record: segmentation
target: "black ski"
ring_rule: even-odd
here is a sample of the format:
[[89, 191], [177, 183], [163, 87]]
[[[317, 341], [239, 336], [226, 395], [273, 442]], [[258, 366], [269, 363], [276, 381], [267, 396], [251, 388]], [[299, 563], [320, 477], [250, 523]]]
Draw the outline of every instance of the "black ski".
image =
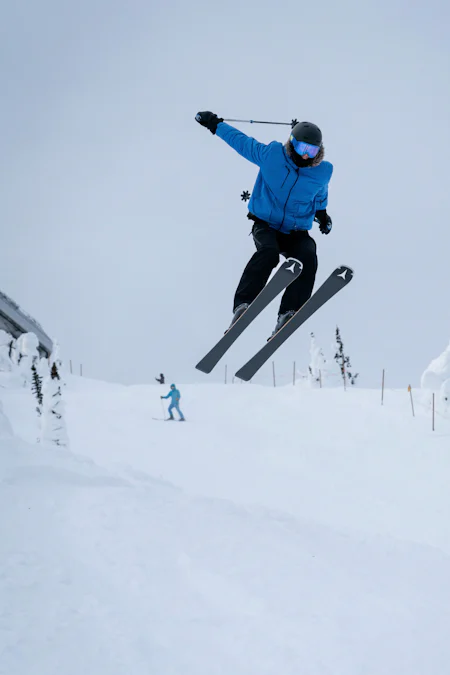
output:
[[210, 373], [219, 361], [236, 340], [251, 323], [272, 300], [300, 275], [303, 266], [301, 262], [294, 258], [288, 258], [279, 268], [271, 279], [257, 297], [248, 308], [204, 358], [196, 365], [197, 369], [205, 373]]
[[339, 266], [333, 272], [322, 285], [311, 297], [277, 333], [267, 342], [265, 346], [246, 363], [241, 369], [236, 372], [236, 376], [245, 381], [249, 381], [262, 366], [289, 337], [308, 319], [321, 307], [330, 299], [350, 282], [353, 277], [353, 270], [346, 266]]

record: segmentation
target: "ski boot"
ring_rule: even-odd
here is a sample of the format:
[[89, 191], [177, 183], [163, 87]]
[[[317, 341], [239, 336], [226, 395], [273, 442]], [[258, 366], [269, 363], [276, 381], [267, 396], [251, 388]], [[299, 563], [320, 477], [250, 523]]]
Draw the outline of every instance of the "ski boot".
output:
[[271, 335], [267, 340], [268, 341], [274, 337], [278, 332], [294, 315], [296, 313], [295, 310], [288, 310], [290, 311], [278, 315], [277, 323], [274, 330]]
[[234, 313], [232, 321], [229, 327], [225, 332], [226, 333], [231, 328], [247, 309], [249, 307], [249, 303], [243, 303], [237, 307], [234, 311]]

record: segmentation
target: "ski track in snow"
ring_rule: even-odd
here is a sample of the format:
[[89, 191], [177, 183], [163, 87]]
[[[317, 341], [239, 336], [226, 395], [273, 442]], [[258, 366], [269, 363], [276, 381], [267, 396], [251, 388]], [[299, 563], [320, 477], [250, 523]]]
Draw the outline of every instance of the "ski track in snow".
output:
[[187, 425], [160, 425], [150, 419], [158, 413], [160, 387], [111, 387], [72, 378], [67, 394], [68, 424], [72, 452], [30, 444], [34, 437], [33, 408], [25, 406], [26, 392], [2, 390], [4, 409], [17, 436], [0, 438], [0, 616], [0, 675], [126, 675], [276, 675], [447, 675], [450, 652], [448, 638], [450, 586], [449, 483], [450, 421], [441, 418], [439, 434], [431, 434], [426, 401], [413, 421], [406, 393], [388, 392], [385, 408], [379, 407], [379, 392], [276, 389], [258, 387], [180, 386]]

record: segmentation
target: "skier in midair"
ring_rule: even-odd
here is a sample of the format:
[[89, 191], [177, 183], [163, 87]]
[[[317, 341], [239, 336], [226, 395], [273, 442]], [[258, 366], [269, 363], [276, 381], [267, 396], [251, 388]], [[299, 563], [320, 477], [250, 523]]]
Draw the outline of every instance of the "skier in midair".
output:
[[177, 389], [175, 384], [171, 384], [169, 393], [165, 396], [159, 397], [162, 399], [166, 399], [171, 398], [171, 402], [168, 409], [169, 416], [168, 421], [174, 421], [173, 413], [172, 412], [174, 408], [179, 415], [181, 421], [185, 421], [184, 416], [179, 407], [179, 403], [181, 396], [180, 391]]
[[260, 169], [250, 198], [248, 218], [254, 222], [252, 230], [256, 251], [245, 268], [234, 297], [232, 326], [265, 286], [273, 269], [278, 265], [280, 254], [298, 259], [304, 265], [300, 276], [288, 286], [282, 297], [274, 335], [312, 295], [317, 268], [316, 243], [309, 233], [314, 221], [318, 221], [320, 231], [324, 234], [330, 234], [332, 227], [332, 221], [326, 210], [328, 199], [328, 186], [333, 170], [332, 164], [324, 159], [324, 149], [321, 130], [314, 124], [309, 122], [296, 123], [285, 145], [275, 140], [267, 145], [259, 142], [228, 124], [211, 111], [204, 111], [196, 114], [196, 121], [221, 138], [246, 159], [257, 165]]

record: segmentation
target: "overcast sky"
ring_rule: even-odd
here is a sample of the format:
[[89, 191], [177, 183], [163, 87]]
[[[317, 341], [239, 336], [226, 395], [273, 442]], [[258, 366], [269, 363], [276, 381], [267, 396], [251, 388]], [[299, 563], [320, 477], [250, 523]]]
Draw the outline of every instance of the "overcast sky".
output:
[[[377, 0], [238, 2], [115, 0], [36, 1], [22, 3], [3, 3], [0, 20], [1, 132], [1, 210], [0, 287], [40, 321], [47, 332], [60, 341], [64, 358], [83, 364], [86, 375], [126, 383], [146, 382], [162, 371], [175, 382], [208, 381], [194, 366], [229, 324], [236, 284], [253, 248], [241, 190], [251, 190], [258, 170], [194, 121], [196, 111], [210, 109], [221, 116], [286, 121], [296, 118], [315, 122], [322, 128], [327, 159], [334, 164], [328, 210], [333, 219], [333, 232], [326, 238], [314, 227], [319, 257], [318, 285], [338, 263], [355, 268], [354, 282], [286, 343], [276, 357], [280, 378], [289, 377], [293, 358], [301, 369], [307, 369], [310, 329], [330, 357], [336, 322], [340, 326], [345, 346], [365, 386], [377, 385], [384, 366], [393, 386], [415, 385], [428, 362], [445, 348], [450, 337], [450, 201], [448, 160], [450, 147], [450, 75], [449, 6], [447, 1]], [[233, 373], [265, 340], [276, 320], [277, 307], [274, 303], [235, 346], [225, 361]], [[285, 140], [288, 127], [241, 125], [241, 129], [262, 141]], [[268, 381], [271, 370], [267, 364], [256, 381]], [[208, 379], [223, 378], [222, 363]]]

